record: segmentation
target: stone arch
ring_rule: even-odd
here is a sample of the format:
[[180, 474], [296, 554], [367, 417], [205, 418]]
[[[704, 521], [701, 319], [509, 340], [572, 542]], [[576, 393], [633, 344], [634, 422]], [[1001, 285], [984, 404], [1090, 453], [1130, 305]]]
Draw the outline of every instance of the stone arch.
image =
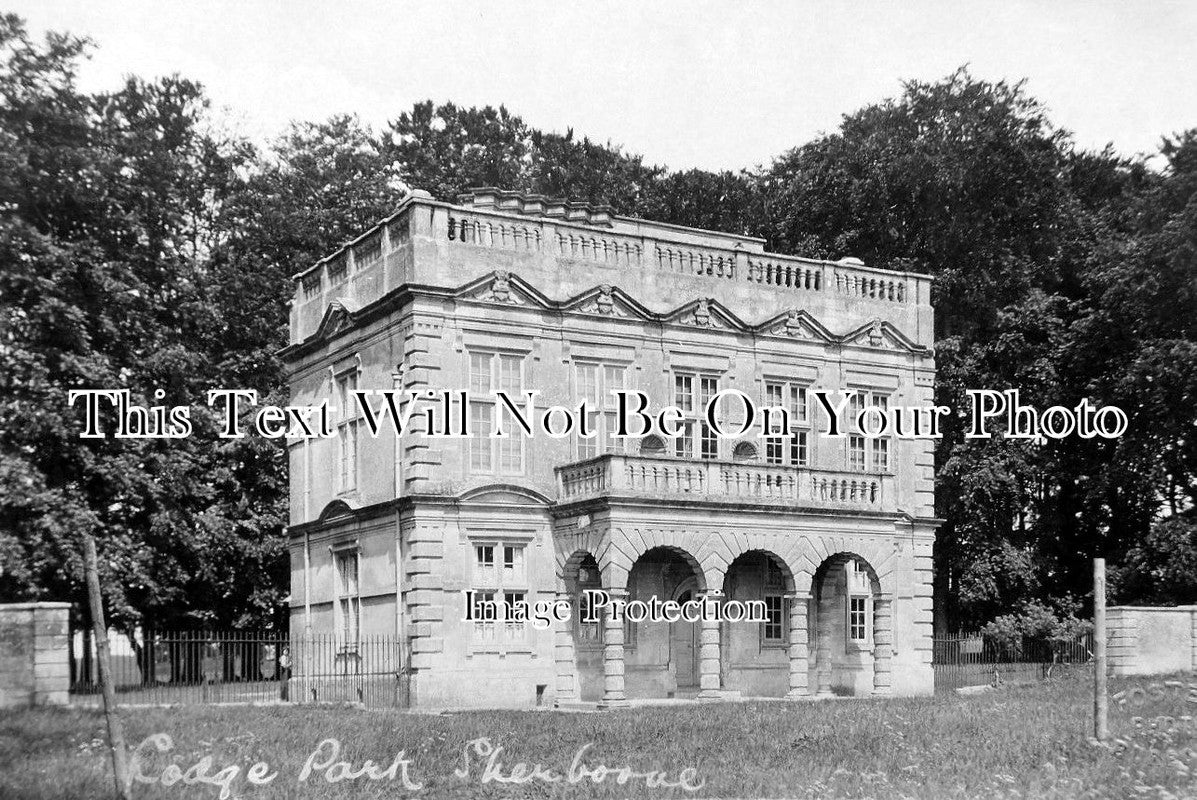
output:
[[774, 562], [781, 570], [784, 581], [784, 592], [789, 593], [796, 592], [796, 576], [791, 566], [782, 556], [767, 547], [753, 547], [741, 551], [732, 558], [724, 571], [724, 580], [740, 559], [760, 555], [765, 556]]
[[664, 438], [656, 434], [649, 434], [642, 439], [639, 450], [639, 454], [647, 456], [663, 456], [667, 454], [667, 447]]
[[803, 547], [790, 562], [796, 569], [796, 574], [805, 573], [798, 577], [800, 591], [804, 582], [807, 589], [813, 588], [816, 573], [828, 560], [838, 555], [844, 555], [856, 558], [867, 564], [878, 583], [877, 590], [882, 594], [895, 594], [895, 571], [896, 561], [892, 538], [870, 540], [859, 537], [835, 536], [813, 536], [803, 541]]
[[870, 588], [873, 596], [880, 595], [884, 592], [880, 577], [875, 568], [868, 559], [856, 552], [846, 550], [830, 554], [820, 563], [812, 576], [812, 588], [817, 587], [830, 568], [844, 564], [851, 560], [855, 560], [863, 566], [870, 579]]
[[759, 458], [759, 454], [756, 445], [748, 441], [740, 441], [734, 447], [732, 451], [732, 460], [738, 462], [756, 462]]
[[[677, 552], [702, 579], [701, 591], [708, 591], [709, 587], [721, 587], [728, 560], [726, 549], [718, 546], [719, 534], [684, 530], [649, 528], [619, 529], [618, 534], [612, 536], [609, 564], [618, 571], [622, 568], [624, 577], [638, 559], [650, 550], [660, 547]], [[600, 558], [600, 563], [606, 571], [608, 565]]]

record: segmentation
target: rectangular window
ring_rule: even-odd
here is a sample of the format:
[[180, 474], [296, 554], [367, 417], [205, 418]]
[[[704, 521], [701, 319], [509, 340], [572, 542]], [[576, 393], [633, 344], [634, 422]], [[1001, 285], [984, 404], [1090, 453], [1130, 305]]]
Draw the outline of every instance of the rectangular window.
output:
[[[504, 391], [515, 405], [523, 406], [524, 357], [519, 355], [481, 352], [470, 352], [469, 359], [470, 408], [469, 413], [470, 434], [469, 447], [471, 472], [519, 475], [524, 473], [525, 436], [515, 421], [513, 414], [497, 401], [494, 391]], [[496, 410], [500, 413], [504, 436], [491, 438], [490, 433], [494, 426]]]
[[808, 433], [805, 431], [794, 431], [790, 440], [790, 463], [794, 466], [807, 466], [809, 462]]
[[356, 650], [359, 642], [360, 624], [359, 555], [357, 550], [335, 552], [336, 580], [336, 631], [339, 644], [345, 649]]
[[889, 468], [889, 439], [878, 439], [872, 441], [872, 469], [876, 472], [886, 472]]
[[[890, 440], [886, 437], [866, 437], [859, 434], [860, 428], [857, 422], [858, 416], [864, 409], [875, 407], [886, 413], [889, 406], [889, 396], [883, 392], [859, 390], [850, 398], [848, 423], [850, 430], [859, 432], [849, 437], [849, 470], [860, 471], [888, 472], [890, 468]], [[875, 420], [870, 419], [876, 415], [869, 413], [869, 422], [875, 425]]]
[[719, 390], [719, 376], [712, 374], [686, 373], [674, 373], [674, 404], [687, 418], [679, 424], [683, 431], [674, 441], [674, 455], [683, 458], [717, 459], [719, 455], [719, 439], [705, 421], [706, 406]]
[[526, 593], [522, 592], [509, 592], [504, 592], [504, 641], [509, 642], [519, 642], [525, 639], [527, 622], [526, 618], [527, 610], [525, 604]]
[[336, 380], [337, 398], [340, 408], [338, 427], [339, 451], [337, 480], [339, 493], [356, 491], [358, 472], [358, 445], [360, 421], [357, 412], [357, 402], [353, 394], [359, 387], [359, 373], [355, 370], [339, 375]]
[[764, 642], [774, 644], [784, 642], [784, 604], [782, 595], [767, 595], [764, 599], [766, 606], [766, 621], [762, 623], [762, 637]]
[[851, 640], [855, 642], [867, 642], [867, 597], [854, 596], [850, 598], [849, 623], [849, 631]]
[[494, 406], [491, 404], [470, 402], [470, 465], [472, 472], [493, 472], [493, 441], [489, 437]]
[[[780, 380], [765, 381], [765, 407], [785, 409], [789, 413], [790, 437], [766, 437], [766, 463], [776, 465], [809, 466], [809, 452], [807, 396], [807, 386], [796, 381]], [[780, 415], [774, 414], [771, 422], [772, 432], [782, 432]]]
[[851, 435], [849, 438], [849, 468], [854, 471], [865, 471], [866, 459], [866, 441], [865, 437], [858, 435]]
[[[521, 543], [501, 542], [488, 542], [474, 544], [474, 568], [472, 581], [475, 601], [475, 641], [481, 643], [517, 643], [526, 640], [527, 625], [525, 601], [527, 597], [527, 580], [525, 564], [525, 545]], [[489, 614], [478, 613], [486, 609], [480, 601], [501, 604], [490, 606]], [[521, 621], [515, 618], [519, 608], [524, 617]]]
[[575, 364], [576, 384], [575, 404], [586, 399], [589, 410], [588, 421], [595, 436], [588, 438], [575, 436], [578, 460], [588, 459], [603, 453], [620, 453], [626, 451], [626, 440], [614, 436], [616, 429], [615, 407], [618, 401], [610, 392], [625, 389], [627, 367], [617, 365], [579, 362]]
[[779, 465], [784, 464], [784, 451], [783, 444], [784, 440], [778, 437], [771, 437], [766, 439], [766, 463], [773, 465]]

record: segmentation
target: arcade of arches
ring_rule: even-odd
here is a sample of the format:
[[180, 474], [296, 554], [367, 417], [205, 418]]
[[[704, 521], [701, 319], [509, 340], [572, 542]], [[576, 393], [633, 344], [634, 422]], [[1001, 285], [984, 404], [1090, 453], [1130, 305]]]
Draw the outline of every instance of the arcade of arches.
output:
[[[840, 695], [882, 695], [892, 693], [894, 643], [892, 590], [866, 557], [847, 549], [829, 552], [816, 562], [808, 557], [787, 559], [765, 548], [742, 549], [723, 566], [701, 561], [682, 545], [648, 546], [623, 570], [609, 546], [596, 554], [579, 542], [558, 543], [558, 593], [574, 603], [573, 623], [558, 630], [555, 645], [558, 702], [583, 701], [612, 707], [637, 698], [798, 697]], [[587, 623], [583, 591], [602, 588], [615, 598], [686, 600], [705, 596], [715, 600], [764, 601], [767, 622], [616, 622], [603, 612]], [[572, 543], [584, 546], [567, 552]]]

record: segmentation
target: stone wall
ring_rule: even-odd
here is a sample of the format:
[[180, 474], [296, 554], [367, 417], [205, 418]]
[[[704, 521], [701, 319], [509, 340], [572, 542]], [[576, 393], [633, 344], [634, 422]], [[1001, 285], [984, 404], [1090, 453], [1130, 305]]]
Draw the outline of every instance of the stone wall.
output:
[[1140, 675], [1163, 674], [1197, 670], [1197, 605], [1171, 607], [1111, 607], [1107, 609], [1108, 641], [1108, 657], [1110, 670], [1113, 675]]
[[69, 639], [68, 623], [70, 604], [53, 602], [0, 604], [0, 708], [12, 708], [39, 705], [60, 705], [67, 704], [70, 678], [68, 657]]

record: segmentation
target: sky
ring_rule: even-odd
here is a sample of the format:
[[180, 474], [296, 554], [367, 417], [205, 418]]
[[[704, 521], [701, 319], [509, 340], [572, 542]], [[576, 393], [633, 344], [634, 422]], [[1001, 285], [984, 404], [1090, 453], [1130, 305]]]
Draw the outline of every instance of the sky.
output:
[[8, 8], [26, 19], [32, 31], [62, 30], [92, 38], [98, 47], [79, 75], [83, 89], [114, 88], [128, 73], [148, 77], [177, 73], [204, 83], [216, 107], [243, 133], [264, 142], [294, 120], [316, 120], [347, 111], [378, 125], [425, 99], [468, 105], [503, 105], [535, 127], [609, 141], [673, 169], [749, 169], [837, 127], [843, 114], [900, 93], [903, 79], [936, 80], [967, 63], [976, 78], [1026, 80], [1029, 91], [1047, 105], [1052, 120], [1084, 147], [1098, 149], [1110, 143], [1124, 155], [1155, 152], [1161, 136], [1197, 126], [1197, 3], [1192, 0], [1009, 2], [686, 2], [597, 3], [220, 1], [8, 0]]

